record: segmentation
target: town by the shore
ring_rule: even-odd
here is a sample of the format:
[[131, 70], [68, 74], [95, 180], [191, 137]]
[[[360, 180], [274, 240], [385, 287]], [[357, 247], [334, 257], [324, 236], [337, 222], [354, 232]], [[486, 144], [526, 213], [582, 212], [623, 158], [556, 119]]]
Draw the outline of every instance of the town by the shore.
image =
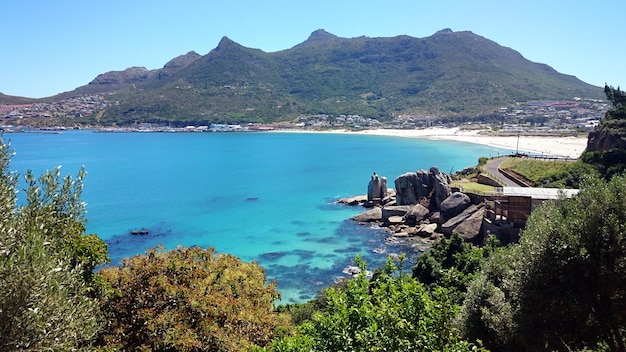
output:
[[333, 133], [356, 134], [400, 137], [411, 138], [421, 138], [439, 140], [446, 140], [480, 144], [509, 149], [515, 152], [536, 154], [557, 157], [565, 157], [573, 159], [577, 159], [583, 152], [587, 145], [587, 137], [563, 136], [536, 136], [532, 135], [504, 136], [481, 134], [479, 130], [466, 130], [459, 127], [445, 128], [438, 128], [412, 129], [368, 129], [359, 131], [345, 130], [312, 131], [304, 130], [291, 130], [296, 132]]

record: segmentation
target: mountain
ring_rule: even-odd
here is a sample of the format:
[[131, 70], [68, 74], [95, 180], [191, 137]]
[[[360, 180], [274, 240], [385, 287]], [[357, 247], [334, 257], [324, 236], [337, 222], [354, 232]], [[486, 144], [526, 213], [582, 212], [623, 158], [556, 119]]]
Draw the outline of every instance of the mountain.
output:
[[118, 104], [109, 107], [100, 117], [103, 123], [159, 122], [177, 124], [219, 122], [267, 122], [293, 119], [304, 114], [353, 114], [385, 120], [401, 115], [455, 117], [489, 115], [499, 108], [518, 102], [538, 99], [555, 100], [570, 100], [575, 96], [603, 99], [602, 89], [585, 83], [572, 76], [561, 74], [547, 65], [529, 61], [519, 53], [469, 31], [457, 32], [446, 29], [424, 38], [405, 36], [378, 38], [367, 37], [341, 38], [320, 29], [312, 33], [307, 40], [289, 49], [270, 53], [242, 46], [226, 37], [222, 38], [217, 47], [204, 56], [192, 52], [172, 60], [161, 69], [152, 71], [136, 67], [100, 75], [90, 83], [62, 96], [89, 93], [114, 93]]
[[39, 100], [32, 98], [30, 98], [15, 96], [6, 95], [2, 93], [0, 93], [0, 104], [12, 105], [23, 104], [29, 104], [37, 102]]

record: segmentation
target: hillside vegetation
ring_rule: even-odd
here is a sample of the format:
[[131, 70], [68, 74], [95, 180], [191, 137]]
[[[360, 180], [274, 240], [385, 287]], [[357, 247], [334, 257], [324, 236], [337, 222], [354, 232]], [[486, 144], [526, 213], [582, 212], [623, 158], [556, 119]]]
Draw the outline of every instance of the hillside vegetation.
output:
[[289, 49], [270, 53], [242, 46], [224, 36], [217, 47], [204, 56], [191, 52], [172, 60], [162, 69], [151, 71], [136, 67], [102, 74], [87, 85], [55, 97], [60, 98], [78, 94], [109, 93], [106, 98], [115, 101], [96, 121], [103, 124], [145, 122], [184, 124], [267, 122], [292, 120], [302, 115], [357, 115], [385, 120], [403, 115], [449, 117], [467, 117], [491, 115], [500, 107], [534, 99], [570, 100], [576, 97], [601, 98], [601, 89], [585, 83], [572, 76], [563, 75], [546, 65], [530, 62], [519, 53], [473, 33], [442, 30], [429, 37], [419, 38], [400, 36], [389, 38], [342, 38], [318, 29], [306, 41]]
[[592, 166], [579, 161], [574, 162], [568, 161], [555, 161], [519, 158], [507, 158], [499, 167], [513, 172], [532, 182], [533, 187], [568, 188], [578, 188], [583, 179], [599, 175], [598, 171]]

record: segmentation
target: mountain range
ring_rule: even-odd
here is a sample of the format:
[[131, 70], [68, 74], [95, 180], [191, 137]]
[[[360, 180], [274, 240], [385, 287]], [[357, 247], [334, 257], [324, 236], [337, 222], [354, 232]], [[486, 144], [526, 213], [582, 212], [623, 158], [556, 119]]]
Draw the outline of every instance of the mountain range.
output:
[[455, 32], [447, 28], [425, 38], [405, 36], [377, 38], [364, 37], [342, 38], [320, 29], [312, 33], [307, 40], [289, 49], [271, 53], [245, 47], [225, 37], [206, 56], [191, 52], [174, 58], [158, 70], [135, 67], [101, 74], [88, 84], [47, 99], [52, 100], [83, 94], [107, 93], [106, 98], [116, 102], [99, 115], [100, 123], [158, 122], [162, 123], [267, 122], [291, 120], [303, 115], [326, 114], [330, 115], [353, 114], [387, 120], [402, 116], [469, 117], [489, 115], [501, 107], [528, 100], [570, 100], [576, 97], [603, 99], [603, 90], [569, 75], [562, 74], [547, 65], [529, 61], [516, 51], [468, 31]]

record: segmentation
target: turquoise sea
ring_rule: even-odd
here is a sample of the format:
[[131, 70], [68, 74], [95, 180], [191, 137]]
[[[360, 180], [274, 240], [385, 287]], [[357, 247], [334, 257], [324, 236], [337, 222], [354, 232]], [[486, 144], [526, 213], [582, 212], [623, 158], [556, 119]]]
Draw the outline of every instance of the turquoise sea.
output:
[[[101, 133], [90, 131], [67, 131], [59, 134], [21, 133], [3, 135], [16, 153], [12, 160], [11, 167], [22, 175], [28, 168], [38, 174], [61, 165], [62, 175], [74, 175], [84, 165], [87, 171], [83, 199], [87, 204], [87, 231], [98, 235], [107, 242], [113, 264], [160, 244], [170, 249], [179, 245], [188, 246], [215, 247], [217, 251], [233, 254], [246, 261], [256, 260], [264, 267], [270, 280], [276, 280], [284, 302], [300, 302], [313, 298], [318, 290], [331, 284], [359, 253], [373, 268], [385, 262], [385, 255], [375, 254], [371, 250], [384, 246], [384, 234], [379, 230], [356, 224], [348, 219], [364, 209], [333, 204], [337, 199], [366, 193], [370, 176], [374, 171], [387, 178], [391, 188], [395, 178], [402, 173], [437, 166], [446, 173], [475, 165], [480, 156], [493, 156], [507, 152], [502, 149], [466, 143], [407, 138], [341, 134], [279, 133]], [[131, 235], [133, 230], [147, 230], [148, 235]], [[386, 247], [387, 252], [403, 252], [403, 248]]]

